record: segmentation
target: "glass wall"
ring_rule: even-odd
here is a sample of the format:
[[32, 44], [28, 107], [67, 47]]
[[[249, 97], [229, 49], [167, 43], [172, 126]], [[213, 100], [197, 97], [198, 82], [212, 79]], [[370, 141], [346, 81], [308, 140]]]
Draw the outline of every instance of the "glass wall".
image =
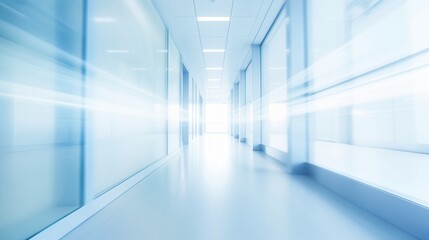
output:
[[90, 0], [88, 4], [88, 19], [87, 52], [88, 69], [87, 76], [87, 107], [90, 111], [86, 114], [87, 138], [86, 160], [89, 164], [89, 195], [95, 196], [104, 192], [155, 161], [167, 155], [167, 114], [168, 110], [167, 89], [167, 40], [166, 29], [150, 1], [129, 0], [125, 1], [105, 0]]
[[[0, 0], [0, 206], [0, 239], [27, 239], [131, 176], [155, 161], [167, 155], [167, 144], [171, 145], [170, 152], [180, 147], [180, 89], [181, 67], [180, 55], [170, 38], [169, 44], [164, 25], [150, 1], [129, 0], [123, 1], [106, 0], [68, 1], [42, 0], [38, 1], [22, 0]], [[171, 136], [167, 138], [167, 128], [171, 128]]]
[[334, 0], [328, 5], [316, 0], [308, 0], [308, 37], [310, 66], [308, 70], [309, 77], [312, 81], [312, 100], [309, 104], [308, 108], [312, 114], [313, 163], [351, 177], [429, 206], [429, 191], [421, 191], [428, 188], [427, 173], [429, 166], [429, 129], [426, 124], [429, 120], [429, 90], [427, 82], [429, 57], [427, 50], [429, 46], [429, 31], [426, 25], [429, 19], [429, 2], [416, 0], [396, 0], [392, 1], [380, 0], [365, 1], [361, 0]]
[[189, 130], [189, 134], [190, 140], [191, 140], [202, 134], [202, 130], [203, 110], [203, 104], [202, 100], [201, 95], [197, 86], [196, 81], [195, 79], [191, 79], [191, 81], [189, 81], [189, 107], [188, 114]]
[[52, 223], [68, 214], [80, 206], [82, 197], [80, 190], [81, 182], [82, 127], [82, 100], [81, 96], [83, 88], [82, 79], [82, 37], [83, 1], [75, 1], [71, 2], [50, 0], [33, 1], [27, 0], [16, 1], [12, 0], [0, 0], [0, 158], [0, 239], [26, 239]]
[[177, 152], [180, 148], [181, 143], [180, 128], [181, 114], [180, 105], [181, 83], [181, 56], [172, 39], [169, 36], [168, 53], [168, 152], [171, 153]]
[[287, 106], [286, 102], [287, 98], [287, 67], [286, 34], [286, 19], [285, 14], [281, 14], [277, 19], [272, 28], [268, 34], [261, 47], [261, 61], [262, 83], [262, 144], [284, 152], [288, 152], [287, 121]]

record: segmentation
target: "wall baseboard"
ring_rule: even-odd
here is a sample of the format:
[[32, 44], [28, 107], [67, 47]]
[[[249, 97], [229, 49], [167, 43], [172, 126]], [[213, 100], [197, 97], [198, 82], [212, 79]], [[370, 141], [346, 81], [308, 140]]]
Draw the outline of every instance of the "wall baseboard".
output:
[[261, 151], [267, 155], [285, 164], [287, 164], [288, 158], [288, 154], [285, 152], [283, 152], [265, 145], [260, 145], [260, 151]]
[[371, 213], [380, 218], [390, 223], [416, 237], [424, 240], [429, 239], [429, 208], [370, 185], [312, 164], [307, 164], [308, 175], [314, 180], [347, 200]]
[[177, 156], [183, 150], [180, 150], [175, 153], [169, 155], [153, 163], [115, 187], [73, 212], [53, 224], [30, 238], [32, 240], [45, 240], [54, 239], [56, 240], [62, 238], [85, 221], [94, 215], [105, 207], [123, 194], [159, 168], [169, 160]]

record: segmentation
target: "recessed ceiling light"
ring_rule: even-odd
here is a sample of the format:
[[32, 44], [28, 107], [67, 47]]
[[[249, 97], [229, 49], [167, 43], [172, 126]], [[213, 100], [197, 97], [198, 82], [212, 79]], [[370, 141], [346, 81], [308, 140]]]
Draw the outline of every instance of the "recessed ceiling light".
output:
[[212, 78], [210, 79], [206, 79], [209, 81], [214, 82], [219, 81], [222, 79], [216, 78]]
[[225, 49], [203, 49], [203, 52], [206, 53], [221, 53], [225, 52]]
[[206, 70], [222, 70], [222, 68], [220, 67], [207, 67]]
[[200, 22], [226, 22], [230, 21], [230, 17], [197, 17], [197, 20]]

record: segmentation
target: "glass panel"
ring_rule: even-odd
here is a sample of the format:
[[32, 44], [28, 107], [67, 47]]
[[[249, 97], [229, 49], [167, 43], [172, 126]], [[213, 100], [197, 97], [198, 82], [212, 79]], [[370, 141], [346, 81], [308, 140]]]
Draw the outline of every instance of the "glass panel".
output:
[[309, 55], [311, 65], [308, 70], [309, 78], [313, 80], [313, 87], [312, 91], [316, 92], [309, 104], [312, 114], [313, 163], [371, 184], [425, 205], [429, 207], [429, 192], [420, 190], [427, 188], [427, 169], [429, 169], [429, 140], [428, 115], [429, 93], [427, 78], [429, 71], [429, 55], [426, 50], [429, 46], [429, 31], [426, 26], [429, 19], [429, 2], [417, 0], [334, 0], [328, 5], [316, 0], [310, 0], [308, 5], [309, 39]]
[[82, 108], [82, 77], [81, 73], [82, 67], [81, 57], [82, 51], [82, 1], [68, 1], [42, 0], [38, 1], [32, 0], [0, 0], [0, 154], [0, 239], [26, 239], [78, 208], [81, 203], [81, 190]]
[[[314, 87], [318, 89], [326, 87], [351, 76], [364, 73], [374, 68], [382, 66], [400, 58], [420, 51], [429, 47], [429, 34], [424, 25], [429, 19], [426, 9], [429, 5], [428, 1], [412, 0], [397, 0], [393, 1], [379, 0], [334, 0], [328, 5], [316, 0], [310, 0], [308, 5], [309, 27], [309, 50], [311, 66], [311, 77], [314, 81]], [[325, 17], [328, 12], [330, 17]]]
[[[309, 20], [309, 50], [311, 65], [309, 73], [314, 82], [314, 91], [319, 91], [329, 86], [333, 86], [353, 76], [364, 75], [354, 79], [369, 85], [351, 90], [345, 86], [334, 87], [321, 97], [316, 97], [317, 103], [315, 118], [315, 138], [341, 142], [426, 152], [428, 142], [425, 137], [428, 131], [421, 123], [429, 120], [422, 107], [426, 103], [424, 77], [427, 73], [427, 68], [413, 69], [425, 65], [427, 57], [414, 54], [429, 47], [429, 32], [423, 23], [429, 20], [428, 13], [429, 2], [414, 0], [402, 0], [390, 1], [374, 0], [370, 1], [356, 0], [334, 0], [333, 4], [328, 6], [318, 1], [312, 0], [308, 4]], [[394, 61], [406, 56], [410, 57], [400, 62]], [[377, 72], [372, 73], [367, 71], [380, 67]], [[329, 12], [330, 18], [323, 17]], [[330, 129], [330, 136], [326, 135]]]
[[168, 67], [168, 130], [168, 149], [169, 153], [173, 153], [179, 150], [180, 146], [180, 87], [181, 75], [181, 57], [179, 52], [175, 45], [173, 40], [169, 36], [169, 44]]
[[167, 92], [167, 58], [166, 31], [164, 25], [150, 1], [130, 0], [126, 1], [106, 0], [89, 0], [88, 5], [88, 48], [87, 59], [89, 64], [87, 84], [87, 97], [88, 111], [86, 127], [91, 130], [87, 133], [87, 157], [90, 179], [89, 194], [95, 196], [114, 186], [155, 161], [167, 155], [167, 114], [168, 109]]
[[261, 58], [262, 68], [262, 122], [262, 143], [267, 146], [286, 152], [288, 151], [287, 132], [287, 106], [286, 102], [287, 98], [287, 67], [286, 42], [286, 20], [284, 17], [278, 20], [267, 37], [262, 46]]

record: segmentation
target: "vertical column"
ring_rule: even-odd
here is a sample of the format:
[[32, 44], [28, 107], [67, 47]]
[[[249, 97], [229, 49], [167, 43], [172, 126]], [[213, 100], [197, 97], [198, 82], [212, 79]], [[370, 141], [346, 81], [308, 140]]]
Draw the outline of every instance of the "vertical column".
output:
[[182, 83], [181, 110], [182, 113], [181, 122], [182, 143], [185, 145], [189, 143], [189, 74], [185, 68], [183, 67]]
[[[53, 163], [55, 171], [55, 201], [58, 206], [76, 206], [84, 203], [83, 188], [83, 173], [84, 155], [83, 151], [84, 133], [83, 128], [84, 110], [75, 108], [65, 107], [59, 104], [54, 105], [55, 111], [54, 142], [59, 145], [66, 146], [68, 150], [54, 150], [55, 160]], [[84, 88], [84, 81], [77, 83], [75, 88], [71, 87], [67, 82], [60, 80], [64, 78], [64, 67], [61, 65], [65, 65], [71, 70], [68, 76], [76, 79], [80, 79], [84, 80], [83, 64], [84, 60], [85, 42], [84, 36], [78, 30], [83, 31], [86, 20], [85, 13], [82, 12], [86, 4], [84, 1], [76, 1], [72, 3], [55, 3], [57, 17], [66, 23], [69, 27], [63, 25], [56, 25], [56, 46], [63, 51], [77, 57], [83, 61], [77, 63], [69, 57], [60, 54], [55, 58], [58, 62], [55, 84], [55, 91], [77, 96], [82, 96]], [[68, 158], [64, 158], [64, 151], [67, 151]], [[70, 27], [74, 27], [75, 32]], [[68, 38], [68, 42], [63, 40]]]
[[229, 110], [230, 116], [229, 115], [230, 125], [230, 135], [233, 136], [234, 136], [234, 109], [233, 105], [234, 99], [234, 92], [233, 87], [230, 92], [229, 106]]
[[242, 142], [246, 142], [246, 86], [245, 71], [241, 69], [239, 76], [239, 92], [238, 96], [239, 114], [239, 140]]
[[[288, 100], [288, 109], [293, 109], [294, 106], [300, 105], [305, 107], [308, 100], [305, 94], [297, 98], [297, 94], [307, 93], [309, 86], [306, 71], [308, 63], [307, 59], [306, 32], [306, 20], [305, 16], [306, 0], [289, 0], [286, 10], [289, 20], [287, 37], [288, 61], [288, 98], [297, 100]], [[287, 164], [289, 172], [294, 173], [305, 173], [305, 164], [308, 160], [309, 151], [308, 134], [309, 118], [308, 113], [293, 114], [293, 111], [288, 111], [289, 128], [288, 137], [289, 160]]]
[[262, 138], [262, 101], [261, 97], [262, 92], [261, 77], [261, 49], [260, 45], [252, 45], [252, 64], [253, 80], [252, 78], [253, 84], [252, 92], [253, 110], [254, 114], [253, 125], [253, 139], [252, 148], [257, 151], [261, 150]]
[[201, 118], [200, 123], [200, 130], [199, 128], [200, 135], [203, 135], [204, 134], [205, 124], [205, 106], [204, 108], [205, 104], [204, 100], [201, 95], [200, 98], [200, 120]]
[[189, 127], [190, 131], [190, 140], [193, 140], [195, 137], [195, 131], [196, 117], [196, 113], [195, 109], [196, 102], [195, 98], [196, 94], [195, 84], [195, 80], [193, 77], [192, 80], [190, 82], [190, 101], [189, 99], [190, 105], [190, 111], [192, 114], [190, 118], [191, 119], [190, 121], [191, 123]]
[[233, 128], [234, 126], [234, 138], [239, 138], [239, 103], [238, 99], [239, 95], [239, 83], [237, 82], [238, 83], [234, 83], [233, 94], [234, 98], [233, 105], [233, 112], [234, 120], [233, 118], [234, 123]]

